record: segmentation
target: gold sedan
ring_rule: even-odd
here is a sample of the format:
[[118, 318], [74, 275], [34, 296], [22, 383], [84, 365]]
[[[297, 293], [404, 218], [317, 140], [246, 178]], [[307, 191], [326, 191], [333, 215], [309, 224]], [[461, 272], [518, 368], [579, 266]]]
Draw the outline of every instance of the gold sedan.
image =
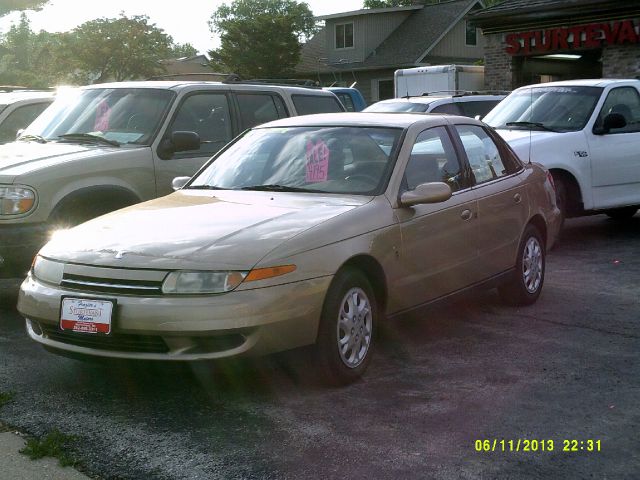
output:
[[396, 315], [480, 285], [498, 288], [503, 300], [513, 304], [531, 304], [540, 296], [545, 274], [545, 251], [552, 246], [560, 225], [552, 181], [547, 171], [535, 164], [523, 164], [506, 144], [484, 123], [465, 117], [426, 115], [348, 113], [287, 118], [250, 130], [222, 150], [191, 179], [175, 179], [176, 193], [114, 212], [58, 234], [41, 250], [20, 290], [18, 309], [26, 319], [28, 335], [48, 349], [62, 354], [137, 359], [196, 361], [246, 354], [265, 354], [315, 343], [318, 368], [333, 383], [347, 383], [359, 377], [370, 363], [377, 325]]

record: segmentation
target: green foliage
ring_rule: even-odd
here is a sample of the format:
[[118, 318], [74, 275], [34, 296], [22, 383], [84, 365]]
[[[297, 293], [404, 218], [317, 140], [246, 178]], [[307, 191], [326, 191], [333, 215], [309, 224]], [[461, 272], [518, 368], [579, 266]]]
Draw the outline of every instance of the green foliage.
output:
[[13, 400], [14, 396], [14, 392], [0, 392], [0, 408]]
[[44, 437], [33, 439], [28, 439], [26, 446], [19, 451], [33, 460], [39, 459], [45, 457], [50, 457], [57, 458], [61, 466], [73, 466], [78, 463], [69, 451], [69, 445], [76, 440], [76, 437], [63, 434], [55, 429]]
[[315, 21], [307, 3], [299, 3], [293, 0], [235, 0], [229, 5], [223, 4], [216, 10], [211, 18], [210, 25], [211, 30], [220, 34], [221, 42], [220, 48], [209, 52], [212, 67], [216, 71], [234, 72], [244, 77], [263, 78], [283, 77], [291, 74], [300, 57], [301, 39], [310, 37], [316, 30]]
[[28, 9], [35, 10], [39, 10], [44, 4], [48, 3], [48, 0], [2, 0], [0, 3], [0, 16], [3, 16], [13, 11], [19, 11]]
[[198, 53], [197, 49], [188, 43], [184, 44], [176, 44], [171, 47], [170, 58], [174, 58], [191, 57], [197, 55]]
[[139, 16], [127, 17], [121, 14], [120, 18], [114, 19], [102, 18], [86, 22], [70, 32], [70, 37], [68, 54], [75, 59], [80, 70], [98, 82], [109, 80], [121, 81], [152, 76], [164, 71], [157, 61], [170, 57], [172, 38], [153, 24], [148, 24], [148, 16]]

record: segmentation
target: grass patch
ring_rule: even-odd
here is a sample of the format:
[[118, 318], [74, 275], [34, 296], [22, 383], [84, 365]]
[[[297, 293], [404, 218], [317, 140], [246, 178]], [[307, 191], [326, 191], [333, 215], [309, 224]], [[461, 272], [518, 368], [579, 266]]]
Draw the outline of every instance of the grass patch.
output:
[[13, 400], [15, 394], [13, 392], [9, 392], [5, 393], [6, 392], [0, 392], [0, 408]]
[[57, 458], [61, 466], [75, 466], [78, 462], [69, 451], [69, 444], [73, 442], [76, 438], [75, 436], [66, 435], [55, 429], [43, 437], [28, 440], [26, 446], [19, 452], [26, 455], [33, 460], [45, 457], [50, 457]]

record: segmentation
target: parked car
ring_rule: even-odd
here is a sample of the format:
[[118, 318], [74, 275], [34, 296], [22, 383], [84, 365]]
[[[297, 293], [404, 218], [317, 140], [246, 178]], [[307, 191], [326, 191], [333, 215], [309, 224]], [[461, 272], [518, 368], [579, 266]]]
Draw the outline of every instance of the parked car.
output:
[[54, 98], [54, 93], [49, 91], [42, 91], [23, 89], [4, 91], [0, 86], [0, 144], [15, 141], [18, 132], [26, 127], [51, 104]]
[[371, 105], [363, 110], [367, 112], [409, 112], [434, 113], [460, 115], [481, 119], [502, 100], [507, 94], [481, 94], [474, 92], [460, 92], [448, 93], [438, 93], [382, 100]]
[[533, 85], [517, 89], [484, 118], [522, 158], [541, 163], [551, 171], [556, 185], [557, 202], [565, 218], [602, 212], [618, 220], [633, 217], [640, 205], [640, 80], [599, 79], [556, 82]]
[[172, 178], [181, 175], [192, 175], [216, 152], [243, 130], [274, 119], [303, 114], [345, 111], [336, 96], [320, 89], [258, 84], [185, 81], [144, 81], [94, 85], [59, 93], [54, 104], [23, 132], [18, 141], [0, 147], [0, 262], [0, 278], [26, 273], [34, 255], [53, 230], [89, 219], [112, 210], [170, 193]]
[[333, 93], [337, 96], [347, 111], [352, 112], [362, 111], [367, 105], [363, 96], [358, 89], [350, 87], [325, 87], [324, 89]]
[[501, 138], [481, 122], [465, 117], [351, 113], [288, 118], [250, 130], [220, 152], [194, 178], [175, 179], [176, 187], [185, 186], [171, 195], [116, 211], [59, 234], [41, 250], [19, 293], [18, 309], [25, 318], [29, 336], [50, 350], [69, 355], [175, 361], [203, 360], [247, 354], [263, 354], [315, 343], [318, 369], [336, 384], [352, 381], [362, 374], [369, 363], [379, 321], [477, 286], [497, 286], [504, 301], [520, 305], [533, 304], [541, 293], [545, 271], [545, 252], [553, 243], [560, 224], [549, 173], [535, 164], [523, 164]]

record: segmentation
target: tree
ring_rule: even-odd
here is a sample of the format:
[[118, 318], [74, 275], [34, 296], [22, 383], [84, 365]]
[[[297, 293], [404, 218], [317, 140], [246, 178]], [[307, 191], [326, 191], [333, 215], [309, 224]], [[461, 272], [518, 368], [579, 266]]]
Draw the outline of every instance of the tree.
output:
[[220, 34], [221, 42], [220, 48], [210, 51], [211, 63], [214, 70], [236, 73], [244, 77], [263, 78], [272, 78], [289, 76], [300, 59], [301, 40], [312, 35], [316, 30], [313, 14], [306, 3], [299, 3], [294, 0], [235, 0], [229, 5], [223, 4], [212, 15], [210, 23], [211, 30]]
[[35, 10], [39, 10], [45, 4], [50, 0], [3, 0], [0, 4], [0, 16], [3, 16], [13, 11], [19, 11], [29, 9]]
[[190, 57], [197, 55], [198, 53], [197, 49], [189, 43], [183, 44], [176, 44], [171, 47], [170, 56], [171, 58], [175, 58]]
[[86, 81], [93, 80], [97, 82], [108, 80], [120, 81], [148, 77], [162, 72], [163, 68], [158, 62], [171, 56], [172, 38], [154, 24], [148, 24], [148, 16], [134, 16], [129, 18], [121, 14], [120, 18], [114, 19], [102, 18], [86, 22], [73, 30], [70, 37], [68, 54], [75, 58], [78, 69], [86, 74]]

